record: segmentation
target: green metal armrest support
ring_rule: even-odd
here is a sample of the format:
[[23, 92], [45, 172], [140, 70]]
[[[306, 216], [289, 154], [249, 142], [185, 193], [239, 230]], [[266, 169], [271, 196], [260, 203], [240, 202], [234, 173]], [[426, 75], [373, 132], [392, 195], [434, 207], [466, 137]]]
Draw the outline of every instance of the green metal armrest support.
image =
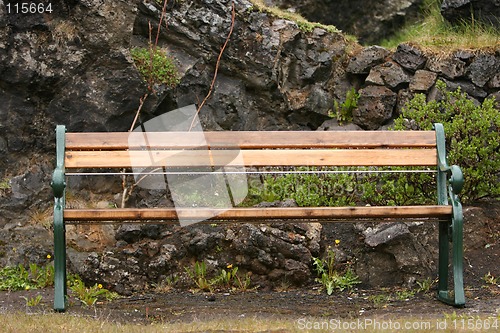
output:
[[55, 202], [54, 207], [54, 268], [55, 272], [54, 281], [55, 294], [54, 303], [54, 309], [59, 312], [65, 311], [66, 305], [67, 286], [66, 273], [66, 255], [65, 226], [63, 216], [65, 204], [65, 187], [66, 189], [64, 160], [65, 150], [65, 136], [66, 130], [64, 125], [58, 125], [56, 128], [56, 167], [53, 173], [52, 178], [51, 186], [53, 190]]
[[[450, 221], [444, 221], [439, 223], [439, 266], [438, 270], [439, 278], [437, 296], [439, 300], [457, 307], [463, 307], [465, 304], [465, 299], [463, 283], [463, 215], [462, 206], [458, 196], [463, 187], [464, 181], [463, 175], [461, 169], [456, 165], [449, 166], [447, 161], [446, 154], [445, 134], [443, 124], [437, 123], [433, 125], [436, 134], [438, 161], [438, 172], [437, 176], [438, 196], [438, 205], [447, 205], [451, 204], [453, 209], [453, 215]], [[448, 290], [448, 277], [449, 251], [450, 243], [452, 243], [452, 254], [453, 282], [454, 286], [452, 295]]]

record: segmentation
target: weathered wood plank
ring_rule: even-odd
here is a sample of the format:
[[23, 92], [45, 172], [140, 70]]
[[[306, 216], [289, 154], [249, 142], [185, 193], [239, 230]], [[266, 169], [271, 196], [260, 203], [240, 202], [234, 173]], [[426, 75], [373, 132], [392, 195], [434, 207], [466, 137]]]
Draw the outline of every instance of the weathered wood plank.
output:
[[66, 133], [66, 149], [71, 150], [112, 150], [165, 148], [172, 149], [204, 147], [237, 147], [241, 149], [282, 148], [365, 148], [388, 147], [436, 147], [435, 131], [221, 131], [219, 132], [150, 132], [146, 134], [141, 132], [114, 132]]
[[436, 149], [370, 149], [326, 150], [321, 149], [317, 150], [216, 150], [206, 151], [193, 150], [127, 151], [79, 151], [67, 152], [65, 162], [67, 168], [111, 168], [134, 167], [192, 167], [215, 166], [349, 166], [429, 166], [436, 165], [437, 157]]
[[285, 219], [334, 219], [367, 218], [387, 218], [391, 217], [404, 218], [438, 218], [449, 217], [452, 213], [452, 206], [442, 206], [430, 205], [428, 206], [398, 206], [391, 207], [373, 206], [351, 207], [286, 207], [280, 208], [276, 207], [268, 208], [234, 208], [230, 209], [214, 208], [172, 208], [161, 208], [139, 209], [132, 208], [118, 209], [65, 209], [63, 218], [67, 221], [113, 221], [136, 220], [177, 220], [180, 215], [185, 221], [190, 219], [197, 220], [211, 219], [230, 220], [246, 220]]

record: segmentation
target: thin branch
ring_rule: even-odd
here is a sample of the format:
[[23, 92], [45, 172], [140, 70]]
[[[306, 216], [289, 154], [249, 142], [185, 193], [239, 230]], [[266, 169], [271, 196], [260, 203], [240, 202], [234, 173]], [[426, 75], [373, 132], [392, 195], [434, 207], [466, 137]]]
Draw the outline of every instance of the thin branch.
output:
[[129, 132], [132, 132], [136, 124], [143, 106], [145, 102], [149, 95], [149, 93], [145, 93], [140, 99], [140, 103], [135, 115], [134, 119], [129, 130]]
[[194, 126], [197, 116], [201, 110], [201, 109], [205, 104], [210, 97], [214, 88], [222, 56], [228, 44], [234, 28], [235, 20], [235, 5], [233, 0], [232, 4], [231, 23], [230, 30], [222, 47], [218, 56], [217, 61], [215, 67], [214, 75], [208, 92], [204, 99], [202, 101], [193, 117], [190, 127], [188, 128], [190, 132]]

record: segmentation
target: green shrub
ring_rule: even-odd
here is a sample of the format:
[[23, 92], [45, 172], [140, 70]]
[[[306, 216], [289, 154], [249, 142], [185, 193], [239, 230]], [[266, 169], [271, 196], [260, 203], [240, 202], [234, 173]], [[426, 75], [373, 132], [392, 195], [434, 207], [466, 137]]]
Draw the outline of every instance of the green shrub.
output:
[[165, 52], [158, 48], [132, 48], [131, 54], [136, 66], [143, 77], [150, 87], [151, 88], [156, 84], [164, 84], [169, 87], [175, 87], [179, 82], [178, 72], [174, 62], [173, 58], [169, 57]]
[[408, 172], [403, 173], [398, 171], [415, 171], [422, 170], [422, 168], [414, 167], [410, 168], [394, 167], [392, 168], [383, 168], [383, 171], [388, 170], [394, 171], [394, 173], [386, 173], [380, 174], [374, 173], [366, 175], [361, 198], [362, 201], [375, 206], [393, 206], [414, 205], [435, 204], [437, 200], [437, 187], [434, 173]]
[[476, 105], [465, 93], [461, 92], [460, 88], [455, 91], [448, 91], [444, 82], [438, 80], [437, 87], [442, 95], [441, 99], [427, 102], [424, 94], [418, 94], [406, 104], [400, 117], [395, 120], [395, 130], [409, 129], [430, 130], [433, 123], [443, 123], [446, 136], [449, 163], [459, 165], [463, 170], [465, 182], [461, 200], [465, 202], [475, 201], [483, 197], [500, 195], [499, 171], [500, 167], [500, 111], [495, 108], [495, 102], [493, 98], [486, 99], [482, 104]]
[[[394, 129], [399, 130], [415, 129], [420, 130], [432, 130], [433, 123], [443, 123], [446, 135], [449, 163], [459, 165], [464, 173], [465, 183], [461, 197], [463, 202], [468, 203], [488, 196], [493, 197], [500, 196], [500, 111], [495, 108], [495, 100], [487, 99], [478, 106], [460, 90], [448, 91], [445, 84], [439, 80], [437, 87], [442, 95], [442, 99], [427, 102], [424, 94], [418, 94], [406, 104], [400, 117], [396, 119]], [[433, 172], [398, 172], [403, 171], [421, 170], [423, 168], [409, 168], [393, 167], [391, 168], [330, 168], [326, 169], [302, 168], [294, 170], [302, 173], [279, 174], [265, 176], [262, 182], [250, 182], [248, 204], [254, 204], [263, 201], [294, 199], [299, 206], [333, 206], [374, 205], [390, 206], [399, 205], [430, 204], [437, 202], [436, 178]], [[366, 173], [350, 173], [351, 170], [366, 171]], [[326, 170], [340, 173], [321, 173]], [[395, 171], [388, 173], [382, 172], [388, 170]]]
[[[363, 205], [380, 205], [387, 206], [421, 204], [433, 204], [437, 201], [436, 184], [434, 174], [417, 172], [413, 173], [401, 172], [412, 169], [399, 167], [385, 168], [335, 168], [319, 169], [302, 167], [289, 174], [269, 175], [264, 177], [262, 183], [250, 182], [248, 199], [244, 204], [251, 205], [264, 201], [271, 202], [279, 200], [293, 199], [301, 207], [324, 206], [329, 206], [333, 207]], [[383, 171], [394, 171], [389, 173]], [[328, 171], [332, 173], [323, 172]]]
[[355, 206], [357, 199], [357, 193], [360, 189], [361, 184], [358, 180], [358, 174], [347, 173], [348, 168], [334, 168], [340, 173], [323, 173], [324, 170], [315, 168], [301, 167], [290, 173], [264, 176], [262, 183], [250, 182], [249, 191], [249, 204], [254, 204], [263, 201], [271, 202], [277, 200], [294, 199], [298, 206]]

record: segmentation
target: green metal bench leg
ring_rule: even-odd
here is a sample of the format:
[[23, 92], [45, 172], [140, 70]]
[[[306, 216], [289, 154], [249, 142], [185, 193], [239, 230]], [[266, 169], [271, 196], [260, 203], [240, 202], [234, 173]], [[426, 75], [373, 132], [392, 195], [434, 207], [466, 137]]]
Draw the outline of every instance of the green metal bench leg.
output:
[[[63, 218], [63, 210], [60, 204], [56, 204], [54, 210], [54, 268], [55, 272], [54, 279], [54, 286], [55, 290], [54, 297], [54, 310], [60, 312], [64, 312], [66, 308], [67, 288], [66, 269], [65, 228]], [[57, 200], [61, 202], [61, 199]]]
[[448, 274], [449, 252], [449, 238], [448, 231], [451, 223], [447, 221], [439, 222], [439, 248], [438, 271], [438, 298], [443, 301], [448, 299]]
[[453, 263], [454, 285], [454, 305], [462, 308], [465, 304], [464, 284], [463, 279], [463, 221], [462, 208], [460, 203], [454, 203], [454, 216], [452, 224], [453, 232], [452, 230], [453, 252]]
[[459, 202], [457, 205], [454, 205], [454, 217], [451, 224], [452, 230], [451, 234], [452, 248], [453, 288], [453, 296], [449, 296], [448, 287], [449, 239], [448, 230], [449, 226], [449, 222], [440, 222], [439, 247], [439, 271], [438, 294], [438, 299], [446, 303], [457, 307], [461, 307], [465, 306], [465, 298], [463, 276], [463, 225], [462, 208]]

